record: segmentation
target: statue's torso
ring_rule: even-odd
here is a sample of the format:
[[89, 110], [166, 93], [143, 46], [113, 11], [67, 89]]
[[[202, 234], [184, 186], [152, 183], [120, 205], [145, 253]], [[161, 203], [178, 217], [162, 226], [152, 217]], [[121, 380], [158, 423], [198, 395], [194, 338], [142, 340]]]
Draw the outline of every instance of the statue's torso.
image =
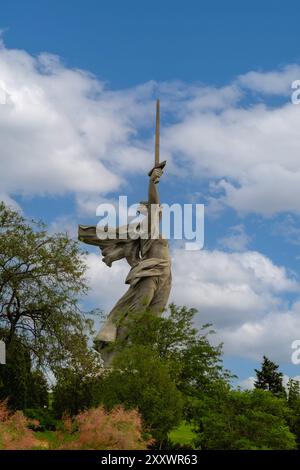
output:
[[159, 239], [153, 239], [145, 240], [141, 239], [141, 259], [157, 258], [168, 261], [170, 261], [169, 248], [168, 244], [168, 240], [161, 238], [157, 238]]

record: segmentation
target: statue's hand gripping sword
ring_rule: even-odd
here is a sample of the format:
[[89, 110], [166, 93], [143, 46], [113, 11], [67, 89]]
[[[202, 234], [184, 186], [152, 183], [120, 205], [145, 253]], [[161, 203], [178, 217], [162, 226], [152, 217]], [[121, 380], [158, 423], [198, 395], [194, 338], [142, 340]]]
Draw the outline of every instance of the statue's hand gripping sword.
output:
[[[150, 177], [153, 171], [153, 170], [158, 168], [162, 169], [164, 168], [166, 164], [166, 160], [165, 160], [161, 162], [159, 160], [159, 142], [160, 122], [160, 103], [158, 99], [156, 102], [156, 120], [155, 141], [155, 159], [154, 166], [150, 171], [148, 174]], [[154, 182], [157, 184], [158, 180]]]

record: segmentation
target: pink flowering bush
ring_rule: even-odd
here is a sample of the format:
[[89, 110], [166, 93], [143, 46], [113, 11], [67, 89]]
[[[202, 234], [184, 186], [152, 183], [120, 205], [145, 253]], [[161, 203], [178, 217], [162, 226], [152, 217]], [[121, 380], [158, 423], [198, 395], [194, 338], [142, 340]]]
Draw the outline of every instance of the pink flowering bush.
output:
[[142, 424], [139, 413], [135, 410], [125, 410], [121, 407], [117, 407], [109, 412], [105, 411], [103, 407], [99, 407], [85, 411], [79, 414], [72, 420], [68, 418], [64, 420], [64, 432], [61, 436], [62, 442], [60, 446], [61, 449], [86, 450], [144, 450], [153, 441], [143, 437]]
[[28, 424], [37, 425], [38, 423], [28, 420], [21, 411], [12, 412], [8, 410], [5, 400], [0, 403], [0, 450], [27, 450], [39, 447], [40, 442], [34, 437], [34, 432], [28, 428]]
[[5, 402], [0, 402], [0, 450], [12, 450], [51, 449], [88, 450], [145, 450], [153, 441], [143, 435], [141, 418], [139, 414], [136, 410], [125, 410], [121, 407], [117, 407], [108, 413], [102, 406], [82, 412], [72, 419], [69, 417], [64, 418], [61, 429], [51, 433], [51, 443], [41, 437], [42, 432], [37, 434], [28, 426], [35, 428], [40, 424], [36, 421], [27, 419], [21, 411], [11, 412]]

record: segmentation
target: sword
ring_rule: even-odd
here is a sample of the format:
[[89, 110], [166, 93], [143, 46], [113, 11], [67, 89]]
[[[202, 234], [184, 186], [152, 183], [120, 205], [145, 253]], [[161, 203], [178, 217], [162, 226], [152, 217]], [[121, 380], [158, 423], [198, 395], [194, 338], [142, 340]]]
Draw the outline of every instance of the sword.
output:
[[[154, 169], [158, 168], [162, 169], [164, 168], [166, 164], [166, 160], [165, 160], [161, 162], [159, 160], [159, 152], [160, 122], [160, 103], [159, 98], [156, 102], [156, 118], [155, 139], [155, 153], [154, 166], [150, 171], [148, 174], [150, 177]], [[159, 181], [155, 181], [155, 183], [157, 182]]]

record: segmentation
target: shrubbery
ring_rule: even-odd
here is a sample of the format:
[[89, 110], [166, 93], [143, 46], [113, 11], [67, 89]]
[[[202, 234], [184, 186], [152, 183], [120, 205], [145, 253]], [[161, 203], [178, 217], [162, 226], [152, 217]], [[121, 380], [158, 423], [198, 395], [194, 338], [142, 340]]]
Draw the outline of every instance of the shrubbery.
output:
[[231, 390], [227, 388], [221, 388], [217, 393], [213, 393], [209, 396], [205, 396], [199, 404], [199, 410], [195, 409], [194, 422], [197, 427], [198, 438], [197, 443], [198, 448], [206, 450], [288, 450], [297, 448], [295, 435], [289, 430], [288, 421], [290, 412], [285, 399], [274, 396], [271, 392], [260, 390], [247, 391]]
[[33, 431], [29, 427], [30, 424], [39, 424], [36, 422], [30, 422], [21, 411], [11, 412], [7, 407], [6, 402], [0, 402], [0, 450], [27, 450], [39, 447], [41, 443], [35, 436]]
[[[39, 421], [29, 419], [24, 415], [22, 411], [11, 412], [7, 407], [6, 402], [0, 402], [0, 450], [19, 450], [42, 449], [96, 450], [123, 450], [146, 449], [152, 442], [151, 438], [144, 434], [140, 414], [135, 410], [125, 410], [120, 406], [113, 409], [109, 412], [105, 411], [103, 407], [94, 408], [81, 413], [74, 417], [65, 417], [62, 423], [58, 424], [58, 428], [51, 433], [51, 443], [42, 437], [43, 433], [34, 433], [41, 428]], [[27, 410], [27, 414], [33, 414], [33, 410]], [[49, 426], [49, 421], [45, 426]]]
[[121, 407], [116, 407], [109, 412], [105, 411], [103, 407], [98, 407], [81, 413], [74, 418], [65, 418], [64, 423], [64, 431], [60, 433], [60, 438], [61, 442], [58, 448], [73, 450], [145, 450], [152, 441], [143, 434], [141, 419], [139, 413], [135, 410], [130, 410], [126, 411]]
[[118, 357], [117, 355], [114, 363], [115, 367], [102, 381], [102, 386], [100, 399], [109, 410], [120, 403], [127, 409], [132, 409], [137, 408], [141, 414], [147, 428], [153, 437], [160, 442], [166, 440], [169, 431], [178, 425], [183, 417], [183, 397], [170, 373], [166, 363], [148, 346], [139, 346], [127, 346]]
[[[59, 424], [59, 421], [55, 419], [52, 410], [47, 409], [43, 408], [29, 408], [23, 410], [24, 414], [32, 423], [33, 420], [35, 424], [32, 426], [34, 430], [43, 431], [47, 430], [54, 431], [56, 430]], [[38, 425], [35, 423], [39, 423]]]

